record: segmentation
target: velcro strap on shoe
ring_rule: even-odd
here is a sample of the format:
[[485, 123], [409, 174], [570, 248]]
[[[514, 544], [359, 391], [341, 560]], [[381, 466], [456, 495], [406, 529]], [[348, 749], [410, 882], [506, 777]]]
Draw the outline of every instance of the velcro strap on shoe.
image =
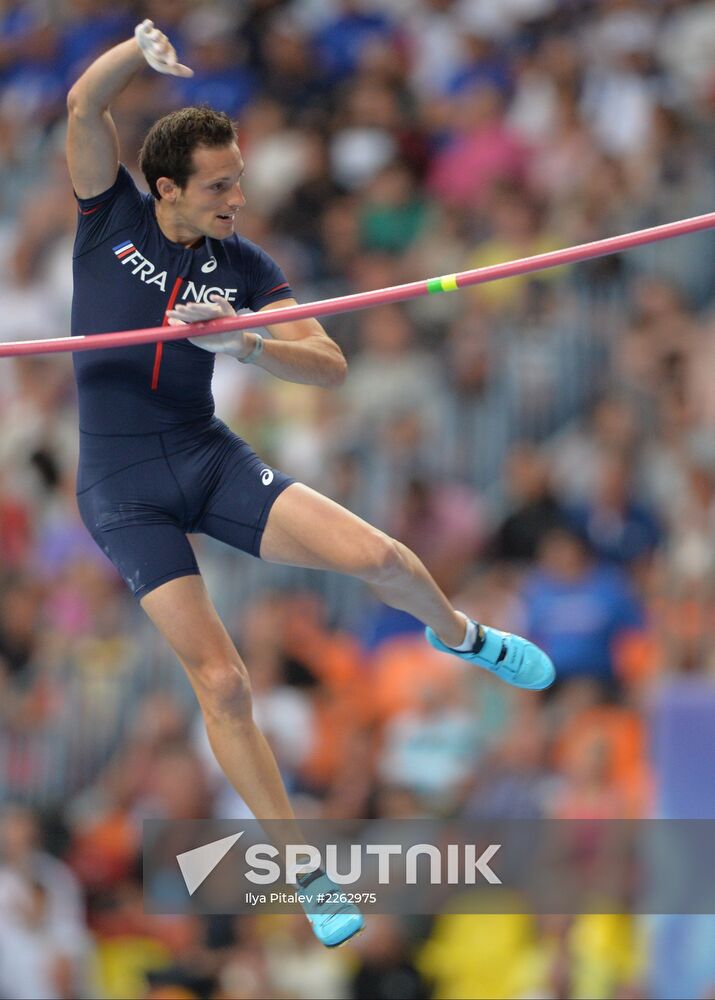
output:
[[504, 664], [500, 659], [504, 642], [504, 634], [499, 630], [491, 628], [485, 628], [486, 635], [483, 643], [478, 653], [479, 657], [487, 661], [491, 669], [496, 669]]

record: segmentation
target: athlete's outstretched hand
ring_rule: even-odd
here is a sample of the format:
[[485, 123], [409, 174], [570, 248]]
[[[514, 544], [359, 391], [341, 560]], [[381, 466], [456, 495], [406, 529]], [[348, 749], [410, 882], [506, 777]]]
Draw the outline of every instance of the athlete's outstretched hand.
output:
[[155, 27], [151, 20], [146, 19], [135, 28], [135, 38], [147, 62], [152, 68], [160, 73], [184, 77], [194, 76], [193, 70], [177, 61], [177, 56], [174, 48], [165, 34]]
[[[236, 315], [236, 311], [226, 299], [215, 293], [210, 296], [210, 302], [195, 302], [179, 304], [167, 313], [169, 324], [174, 325], [212, 320]], [[248, 331], [241, 330], [218, 334], [210, 334], [197, 338], [188, 338], [192, 344], [214, 353], [224, 353], [241, 360], [253, 351], [254, 340], [245, 336]]]

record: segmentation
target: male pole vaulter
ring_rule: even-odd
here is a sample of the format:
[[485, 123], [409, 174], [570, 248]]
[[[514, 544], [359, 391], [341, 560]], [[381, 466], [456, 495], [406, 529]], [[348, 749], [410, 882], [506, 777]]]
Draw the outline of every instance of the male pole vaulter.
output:
[[[553, 683], [554, 671], [549, 657], [527, 640], [474, 622], [453, 607], [412, 551], [323, 496], [265, 464], [215, 416], [211, 385], [215, 353], [224, 353], [284, 380], [327, 387], [342, 384], [346, 374], [345, 357], [314, 318], [270, 326], [270, 310], [295, 303], [285, 274], [265, 252], [236, 233], [236, 216], [245, 202], [241, 186], [244, 164], [231, 119], [208, 108], [182, 108], [155, 122], [144, 140], [139, 161], [151, 194], [140, 193], [120, 159], [118, 138], [109, 107], [146, 61], [156, 72], [189, 76], [166, 36], [146, 20], [130, 39], [102, 54], [69, 90], [67, 160], [80, 211], [74, 251], [73, 335], [102, 333], [170, 322], [189, 323], [233, 315], [235, 306], [259, 312], [271, 339], [246, 331], [73, 355], [79, 400], [80, 444], [78, 503], [83, 522], [179, 658], [197, 695], [213, 751], [225, 774], [259, 820], [282, 820], [285, 842], [303, 842], [273, 755], [253, 719], [248, 672], [207, 594], [186, 533], [202, 532], [267, 561], [346, 573], [362, 579], [381, 600], [424, 621], [429, 643], [523, 688], [539, 690]], [[342, 944], [363, 928], [363, 918], [352, 904], [328, 901], [305, 908], [316, 935], [327, 947]], [[335, 888], [320, 871], [301, 881], [316, 897]], [[197, 301], [197, 290], [209, 286], [219, 290], [208, 301]]]

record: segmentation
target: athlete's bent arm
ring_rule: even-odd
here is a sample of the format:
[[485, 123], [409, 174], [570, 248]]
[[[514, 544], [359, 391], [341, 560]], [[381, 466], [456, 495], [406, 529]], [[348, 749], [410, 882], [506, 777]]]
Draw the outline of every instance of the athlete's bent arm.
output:
[[[273, 339], [265, 341], [263, 351], [255, 363], [271, 374], [288, 381], [327, 387], [340, 386], [347, 376], [347, 362], [339, 346], [330, 338], [316, 318], [307, 319], [274, 325], [265, 324]], [[258, 313], [264, 313], [270, 310], [297, 304], [295, 299], [287, 299], [265, 305]]]
[[138, 70], [148, 62], [158, 71], [180, 76], [191, 75], [191, 70], [177, 63], [174, 50], [167, 38], [148, 21], [138, 27], [135, 37], [112, 48], [95, 60], [70, 89], [67, 100], [68, 112], [67, 161], [74, 189], [79, 198], [90, 198], [107, 190], [116, 180], [119, 163], [119, 144], [116, 129], [109, 109], [112, 102], [125, 88]]

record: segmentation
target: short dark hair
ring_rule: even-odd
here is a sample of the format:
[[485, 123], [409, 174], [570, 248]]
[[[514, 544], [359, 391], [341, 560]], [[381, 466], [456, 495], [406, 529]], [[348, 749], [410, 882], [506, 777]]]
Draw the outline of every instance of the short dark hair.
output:
[[192, 156], [195, 149], [200, 146], [214, 148], [225, 146], [237, 141], [236, 131], [233, 123], [227, 114], [203, 107], [186, 107], [172, 112], [161, 118], [151, 127], [144, 140], [139, 155], [139, 164], [154, 198], [160, 200], [160, 195], [155, 184], [158, 178], [164, 176], [170, 178], [181, 189], [185, 188], [190, 176], [194, 171]]

